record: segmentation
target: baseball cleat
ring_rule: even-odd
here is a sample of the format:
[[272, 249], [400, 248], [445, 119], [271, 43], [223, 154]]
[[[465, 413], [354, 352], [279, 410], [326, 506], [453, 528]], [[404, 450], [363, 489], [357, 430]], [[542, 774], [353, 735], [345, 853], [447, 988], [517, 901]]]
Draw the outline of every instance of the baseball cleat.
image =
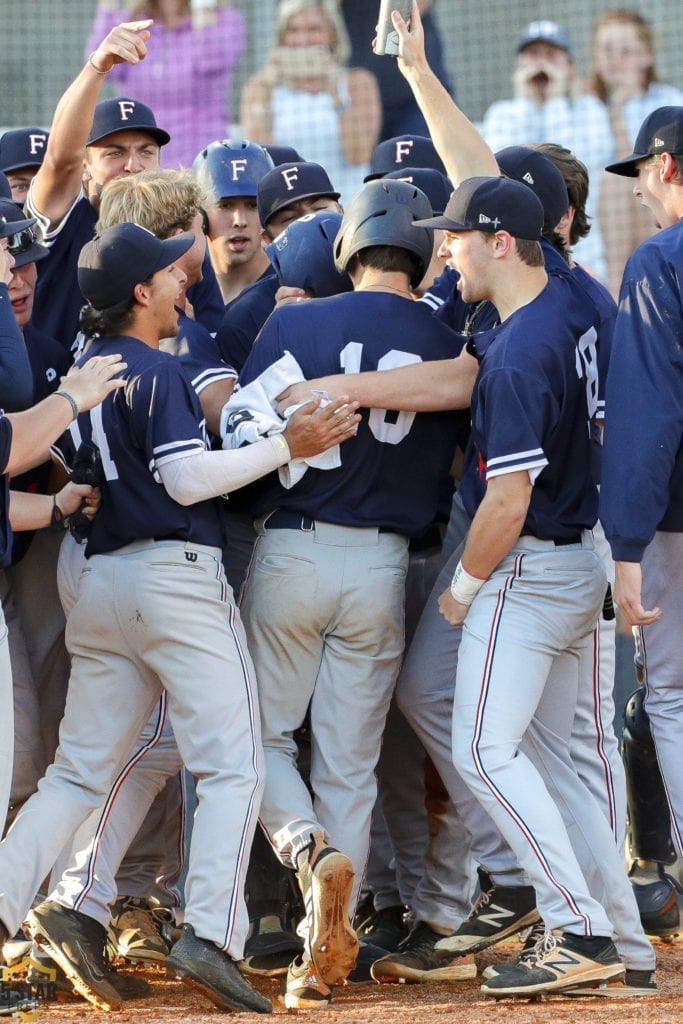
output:
[[32, 937], [60, 967], [77, 992], [100, 1009], [112, 1011], [122, 1008], [122, 998], [110, 982], [104, 955], [106, 940], [106, 930], [98, 921], [82, 913], [48, 900], [31, 910], [27, 916], [27, 927]]
[[175, 943], [166, 959], [167, 974], [180, 980], [186, 985], [200, 992], [222, 1010], [242, 1010], [260, 1013], [269, 1013], [273, 1011], [270, 1001], [261, 995], [240, 972], [232, 959], [213, 942], [197, 937], [192, 925], [185, 923], [182, 927], [180, 939]]
[[596, 987], [578, 988], [567, 991], [567, 996], [589, 996], [607, 998], [620, 998], [649, 997], [659, 993], [654, 970], [634, 970], [626, 969], [623, 980], [618, 980], [614, 982], [601, 982]]
[[503, 973], [490, 977], [481, 987], [481, 994], [498, 998], [506, 996], [537, 996], [553, 992], [563, 992], [569, 989], [621, 979], [626, 972], [612, 941], [606, 937], [585, 937], [566, 932], [558, 937], [549, 932], [536, 945], [533, 951], [520, 957], [518, 961]]
[[435, 931], [425, 922], [419, 922], [400, 945], [397, 951], [389, 954], [376, 961], [371, 968], [371, 976], [380, 983], [392, 982], [423, 983], [464, 980], [476, 977], [477, 968], [472, 957], [465, 958], [453, 956], [451, 964], [435, 956], [435, 944], [443, 937]]
[[672, 879], [664, 873], [663, 866], [658, 864], [658, 874], [648, 882], [639, 882], [634, 879], [635, 871], [631, 871], [631, 882], [644, 931], [648, 934], [663, 937], [675, 935], [680, 929], [680, 916], [677, 887]]
[[286, 987], [284, 1002], [287, 1009], [316, 1009], [328, 1006], [331, 1000], [331, 989], [320, 977], [311, 961], [297, 957], [290, 966], [287, 973]]
[[129, 896], [122, 896], [117, 899], [112, 907], [109, 934], [118, 955], [134, 963], [163, 964], [168, 954], [169, 946], [160, 931], [152, 909], [146, 899]]
[[353, 865], [348, 857], [326, 843], [321, 832], [311, 833], [308, 855], [297, 872], [297, 877], [304, 900], [310, 928], [308, 943], [311, 959], [321, 980], [327, 985], [332, 986], [344, 980], [354, 968], [358, 952], [359, 941], [350, 921], [349, 906], [354, 877]]
[[532, 954], [539, 940], [544, 938], [546, 931], [544, 923], [540, 921], [530, 929], [521, 951], [510, 960], [496, 963], [490, 965], [485, 968], [482, 973], [482, 978], [487, 979], [502, 974], [514, 967], [518, 962]]
[[450, 959], [454, 956], [478, 952], [538, 922], [540, 918], [536, 905], [535, 889], [531, 886], [508, 886], [494, 885], [489, 889], [481, 892], [469, 916], [451, 936], [439, 939], [435, 947], [436, 958]]

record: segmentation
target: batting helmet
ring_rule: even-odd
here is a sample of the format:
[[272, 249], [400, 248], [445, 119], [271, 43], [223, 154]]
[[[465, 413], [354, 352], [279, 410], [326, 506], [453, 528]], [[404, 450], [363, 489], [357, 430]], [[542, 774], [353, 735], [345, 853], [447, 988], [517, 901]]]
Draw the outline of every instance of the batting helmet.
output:
[[192, 168], [197, 180], [219, 200], [226, 198], [245, 196], [256, 196], [260, 179], [274, 167], [273, 161], [266, 151], [259, 145], [246, 140], [236, 140], [227, 139], [220, 141], [213, 141], [197, 155]]
[[405, 249], [413, 253], [419, 259], [420, 269], [411, 280], [411, 286], [416, 287], [424, 275], [433, 255], [433, 231], [429, 228], [413, 226], [415, 221], [432, 217], [432, 209], [428, 199], [420, 189], [404, 181], [396, 180], [378, 179], [365, 184], [347, 206], [335, 244], [335, 264], [339, 272], [346, 271], [352, 257], [361, 250], [373, 246], [388, 246]]
[[266, 252], [281, 284], [310, 290], [318, 298], [333, 295], [352, 290], [352, 283], [348, 275], [337, 270], [334, 260], [334, 242], [342, 222], [342, 215], [332, 211], [322, 211], [306, 215], [291, 223], [266, 248]]

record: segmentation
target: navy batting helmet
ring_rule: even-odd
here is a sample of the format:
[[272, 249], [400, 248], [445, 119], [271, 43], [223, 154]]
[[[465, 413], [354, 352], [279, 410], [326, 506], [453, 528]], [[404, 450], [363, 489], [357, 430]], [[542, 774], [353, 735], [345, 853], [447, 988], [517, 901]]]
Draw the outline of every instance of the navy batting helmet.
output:
[[389, 246], [406, 249], [418, 258], [421, 268], [411, 279], [411, 286], [416, 287], [424, 275], [433, 255], [433, 231], [429, 228], [413, 226], [415, 221], [431, 217], [432, 209], [428, 199], [420, 189], [404, 181], [396, 180], [378, 179], [365, 184], [347, 206], [335, 244], [335, 265], [340, 272], [346, 270], [352, 257], [361, 250], [373, 246]]
[[333, 211], [322, 211], [306, 215], [291, 223], [265, 249], [281, 284], [310, 290], [317, 298], [329, 296], [352, 290], [352, 282], [348, 275], [337, 270], [334, 260], [334, 242], [342, 222], [342, 215]]
[[246, 140], [236, 140], [227, 139], [213, 141], [198, 154], [193, 164], [193, 171], [199, 182], [219, 200], [226, 198], [245, 196], [256, 197], [259, 180], [274, 167], [273, 161], [266, 151], [259, 145]]

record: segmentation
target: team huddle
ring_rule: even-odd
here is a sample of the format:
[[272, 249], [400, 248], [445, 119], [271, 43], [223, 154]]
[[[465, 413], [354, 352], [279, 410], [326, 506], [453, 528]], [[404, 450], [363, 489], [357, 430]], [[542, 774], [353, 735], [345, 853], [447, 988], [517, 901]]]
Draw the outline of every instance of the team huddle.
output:
[[[149, 22], [122, 23], [108, 33], [58, 103], [50, 133], [21, 129], [0, 138], [5, 195], [0, 201], [0, 392], [2, 603], [9, 629], [0, 645], [0, 816], [11, 801], [11, 825], [0, 845], [0, 940], [7, 963], [33, 942], [28, 981], [47, 976], [108, 1011], [146, 994], [145, 980], [113, 969], [105, 947], [130, 961], [156, 962], [223, 1009], [270, 1013], [273, 1004], [249, 978], [282, 976], [284, 1005], [291, 1010], [324, 1009], [344, 982], [447, 981], [476, 977], [475, 953], [524, 931], [519, 955], [486, 967], [480, 992], [493, 999], [551, 994], [641, 997], [658, 992], [650, 934], [673, 935], [679, 927], [677, 891], [663, 867], [683, 854], [679, 610], [683, 604], [682, 321], [683, 107], [661, 107], [644, 120], [632, 154], [606, 170], [627, 177], [661, 229], [628, 260], [619, 302], [570, 255], [586, 226], [587, 172], [572, 153], [550, 140], [493, 152], [430, 71], [416, 2], [408, 25], [394, 13], [402, 68], [432, 136], [403, 136], [378, 145], [365, 183], [344, 206], [325, 168], [291, 151], [240, 140], [208, 140], [189, 170], [159, 170], [168, 135], [147, 105], [131, 98], [98, 100], [103, 80], [115, 64], [145, 60]], [[626, 862], [627, 778], [614, 730], [615, 596], [625, 622], [637, 630], [643, 686], [629, 708], [624, 744], [627, 769], [648, 752], [662, 792], [655, 838], [629, 776], [631, 876]], [[31, 758], [22, 732], [38, 701], [16, 678], [59, 671], [15, 632], [29, 633], [26, 593], [42, 608], [45, 646], [52, 649], [66, 619], [65, 702]], [[0, 1014], [29, 1006], [18, 990], [2, 987]], [[184, 770], [194, 779], [196, 807], [190, 824]], [[28, 197], [11, 194], [19, 170], [30, 175]], [[367, 928], [356, 911], [371, 901]]]

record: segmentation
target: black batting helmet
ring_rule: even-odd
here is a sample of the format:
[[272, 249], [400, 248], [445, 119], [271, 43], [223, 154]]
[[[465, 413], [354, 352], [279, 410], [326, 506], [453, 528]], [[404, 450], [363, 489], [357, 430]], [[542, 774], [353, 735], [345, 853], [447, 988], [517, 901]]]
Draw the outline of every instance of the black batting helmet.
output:
[[413, 226], [415, 221], [432, 217], [432, 208], [425, 194], [418, 188], [404, 181], [396, 180], [378, 179], [365, 184], [347, 206], [335, 244], [335, 264], [339, 272], [346, 271], [352, 257], [361, 250], [373, 246], [390, 246], [408, 250], [418, 258], [420, 269], [411, 280], [411, 286], [416, 287], [422, 279], [431, 260], [433, 252], [433, 231], [429, 228]]

